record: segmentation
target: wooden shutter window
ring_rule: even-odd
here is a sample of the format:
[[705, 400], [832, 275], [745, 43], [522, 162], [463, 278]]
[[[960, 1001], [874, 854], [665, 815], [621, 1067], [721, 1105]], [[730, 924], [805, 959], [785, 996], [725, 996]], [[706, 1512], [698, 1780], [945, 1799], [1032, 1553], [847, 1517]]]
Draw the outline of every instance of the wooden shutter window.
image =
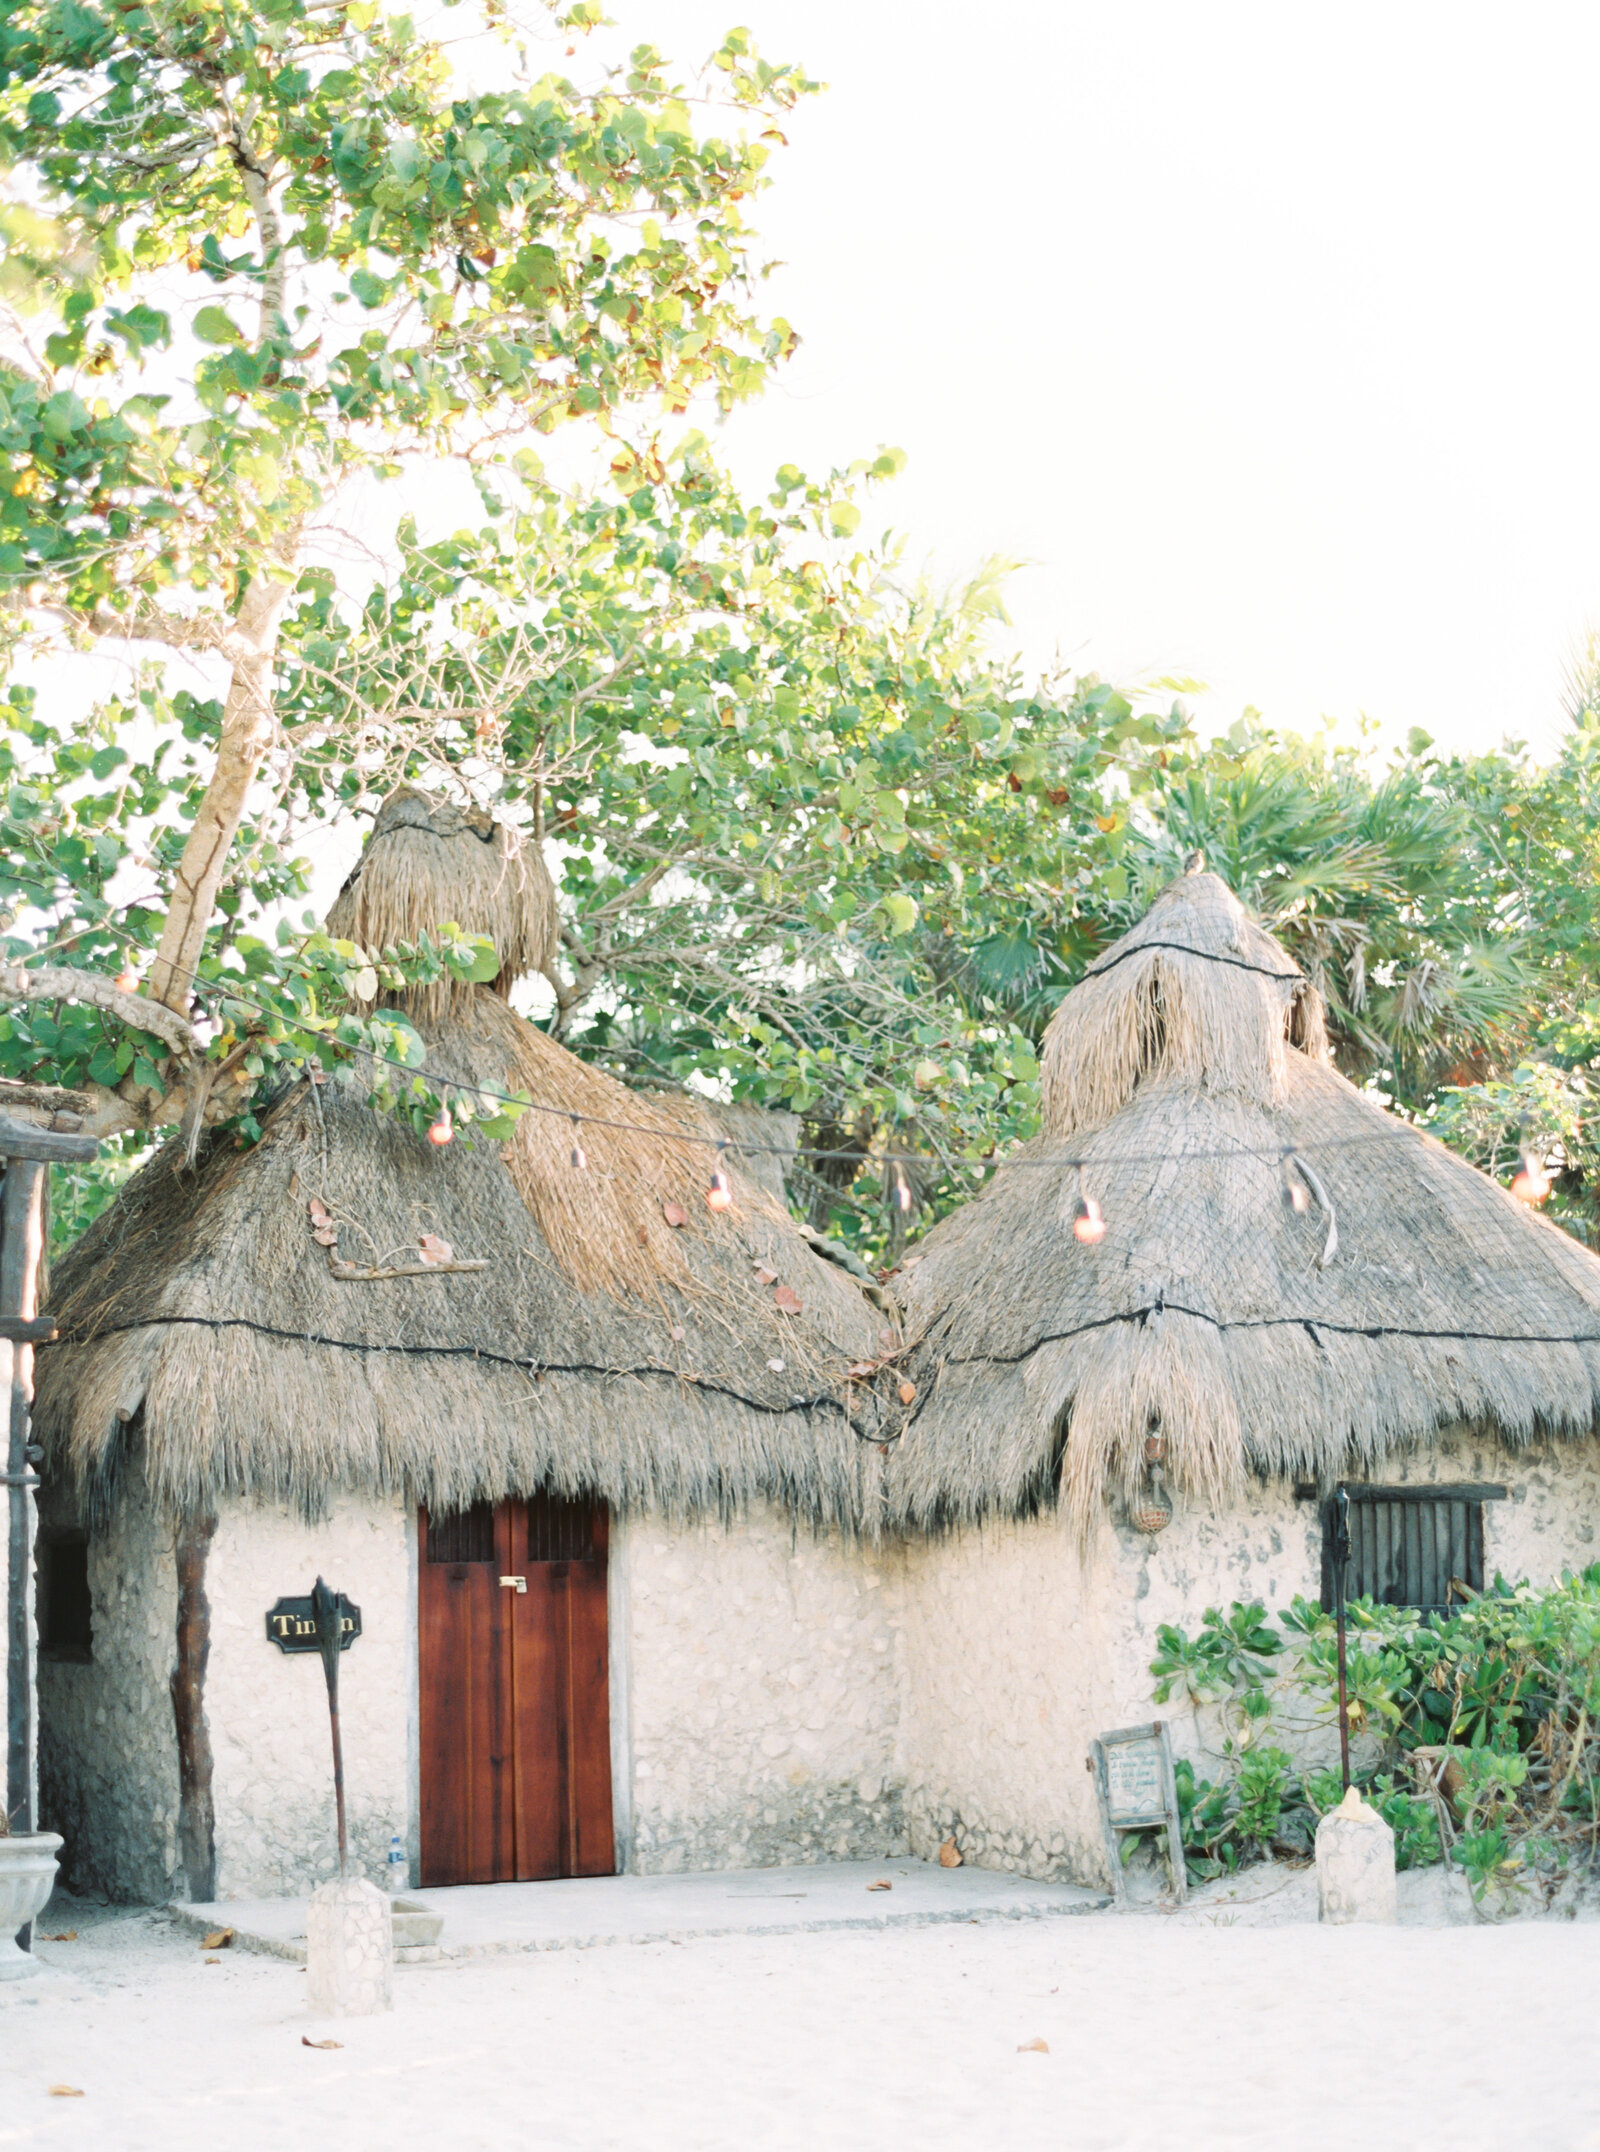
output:
[[555, 1562], [587, 1561], [594, 1557], [597, 1513], [594, 1504], [541, 1493], [527, 1500], [527, 1560], [530, 1565]]
[[478, 1502], [465, 1510], [428, 1515], [426, 1541], [426, 1559], [429, 1564], [495, 1563], [496, 1557], [493, 1505]]
[[[1474, 1595], [1484, 1590], [1484, 1504], [1507, 1496], [1504, 1486], [1475, 1483], [1426, 1486], [1348, 1486], [1350, 1551], [1345, 1580], [1346, 1598], [1443, 1613], [1464, 1603], [1463, 1584]], [[1333, 1506], [1324, 1509], [1322, 1603], [1326, 1610], [1334, 1606], [1335, 1582], [1332, 1555]]]

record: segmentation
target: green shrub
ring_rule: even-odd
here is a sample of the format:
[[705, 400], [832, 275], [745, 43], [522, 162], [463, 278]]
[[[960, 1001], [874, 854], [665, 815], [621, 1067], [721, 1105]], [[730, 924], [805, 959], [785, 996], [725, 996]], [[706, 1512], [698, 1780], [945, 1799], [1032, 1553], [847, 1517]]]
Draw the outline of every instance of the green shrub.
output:
[[[1600, 1829], [1600, 1563], [1541, 1592], [1496, 1578], [1490, 1591], [1444, 1617], [1354, 1600], [1347, 1607], [1346, 1682], [1351, 1728], [1378, 1739], [1380, 1760], [1357, 1781], [1395, 1831], [1398, 1867], [1429, 1866], [1450, 1851], [1477, 1895], [1556, 1878], [1576, 1860], [1592, 1860]], [[1334, 1617], [1301, 1596], [1274, 1623], [1260, 1602], [1235, 1602], [1226, 1614], [1207, 1608], [1195, 1636], [1163, 1624], [1151, 1669], [1157, 1702], [1179, 1695], [1220, 1708], [1227, 1732], [1224, 1773], [1213, 1783], [1180, 1764], [1179, 1804], [1190, 1871], [1199, 1878], [1231, 1870], [1281, 1842], [1297, 1843], [1342, 1795], [1338, 1773], [1318, 1768], [1297, 1781], [1287, 1751], [1267, 1743], [1278, 1701], [1288, 1692], [1310, 1700], [1325, 1725], [1337, 1717], [1337, 1656]], [[1420, 1747], [1451, 1752], [1455, 1793], [1443, 1817], [1433, 1796], [1414, 1787], [1409, 1757]]]

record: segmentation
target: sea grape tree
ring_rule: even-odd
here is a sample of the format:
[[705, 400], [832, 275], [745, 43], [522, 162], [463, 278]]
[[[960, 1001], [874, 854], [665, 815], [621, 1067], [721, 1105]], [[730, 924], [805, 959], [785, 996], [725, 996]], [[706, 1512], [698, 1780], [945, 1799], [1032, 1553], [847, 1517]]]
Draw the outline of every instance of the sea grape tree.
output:
[[[438, 39], [364, 0], [157, 0], [132, 6], [40, 0], [10, 8], [0, 29], [0, 154], [8, 163], [6, 288], [11, 314], [0, 388], [0, 589], [14, 645], [41, 633], [220, 661], [226, 688], [216, 699], [174, 692], [157, 662], [133, 697], [62, 733], [14, 686], [7, 848], [12, 919], [48, 923], [49, 978], [35, 976], [38, 934], [14, 942], [9, 992], [94, 1012], [86, 1025], [21, 1025], [20, 1073], [93, 1090], [93, 1127], [170, 1121], [191, 1105], [205, 1052], [190, 1020], [219, 925], [293, 886], [272, 813], [291, 764], [280, 711], [287, 621], [314, 610], [331, 582], [315, 553], [354, 476], [445, 455], [483, 472], [526, 440], [574, 422], [601, 431], [640, 407], [680, 414], [694, 397], [725, 405], [756, 390], [792, 335], [754, 309], [754, 265], [739, 203], [759, 186], [776, 119], [808, 85], [796, 69], [768, 67], [735, 32], [710, 70], [728, 127], [708, 130], [646, 47], [589, 91], [528, 63], [508, 24], [500, 87], [465, 90]], [[104, 893], [139, 821], [151, 832], [149, 899], [113, 910]], [[533, 24], [571, 47], [598, 12], [582, 0]], [[152, 961], [144, 995], [114, 984], [146, 945]], [[128, 738], [140, 703], [159, 743], [143, 758]], [[305, 980], [264, 998], [288, 1018]]]

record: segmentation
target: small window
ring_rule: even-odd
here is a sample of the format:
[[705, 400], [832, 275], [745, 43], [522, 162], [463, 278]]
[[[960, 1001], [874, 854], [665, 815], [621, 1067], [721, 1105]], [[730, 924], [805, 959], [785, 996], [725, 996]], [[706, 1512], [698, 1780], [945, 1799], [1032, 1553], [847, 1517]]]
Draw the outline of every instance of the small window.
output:
[[87, 1535], [80, 1532], [53, 1532], [41, 1536], [38, 1553], [38, 1618], [40, 1656], [48, 1660], [86, 1662], [92, 1659], [92, 1606]]
[[529, 1497], [527, 1504], [527, 1558], [530, 1565], [551, 1562], [585, 1561], [595, 1554], [595, 1512], [592, 1504], [543, 1493]]
[[[1345, 1582], [1346, 1599], [1366, 1597], [1378, 1603], [1427, 1611], [1448, 1611], [1484, 1589], [1484, 1504], [1506, 1496], [1503, 1486], [1472, 1484], [1423, 1487], [1348, 1486], [1350, 1550]], [[1331, 1611], [1336, 1598], [1333, 1557], [1334, 1503], [1324, 1506], [1322, 1604]]]
[[494, 1507], [488, 1503], [477, 1503], [464, 1510], [427, 1515], [426, 1559], [431, 1564], [492, 1563], [496, 1560]]

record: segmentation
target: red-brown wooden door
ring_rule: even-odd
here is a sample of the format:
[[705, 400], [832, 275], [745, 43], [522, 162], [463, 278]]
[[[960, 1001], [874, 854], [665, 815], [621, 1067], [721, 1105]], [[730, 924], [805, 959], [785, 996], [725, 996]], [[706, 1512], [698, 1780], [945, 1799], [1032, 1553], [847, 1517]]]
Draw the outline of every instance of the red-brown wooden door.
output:
[[608, 1680], [607, 1569], [608, 1516], [603, 1506], [542, 1495], [419, 1520], [419, 1668], [422, 1885], [427, 1886], [614, 1873]]

